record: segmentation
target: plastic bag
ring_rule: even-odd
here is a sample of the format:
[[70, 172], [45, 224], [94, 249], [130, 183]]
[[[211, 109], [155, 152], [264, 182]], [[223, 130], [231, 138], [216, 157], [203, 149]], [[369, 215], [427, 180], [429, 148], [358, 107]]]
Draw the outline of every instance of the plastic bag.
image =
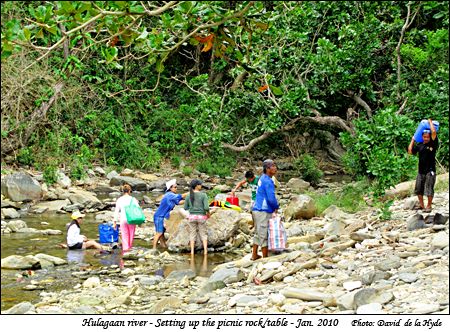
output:
[[287, 241], [287, 237], [286, 232], [283, 225], [281, 215], [277, 214], [277, 215], [269, 220], [268, 227], [268, 249], [274, 251], [282, 250], [286, 249]]
[[98, 226], [99, 236], [99, 242], [102, 243], [111, 243], [118, 242], [119, 232], [119, 227], [115, 227], [118, 229], [114, 229], [113, 226], [105, 222]]
[[145, 216], [142, 210], [138, 205], [134, 199], [132, 198], [129, 205], [125, 207], [125, 211], [127, 222], [128, 224], [132, 224], [139, 225], [145, 222]]

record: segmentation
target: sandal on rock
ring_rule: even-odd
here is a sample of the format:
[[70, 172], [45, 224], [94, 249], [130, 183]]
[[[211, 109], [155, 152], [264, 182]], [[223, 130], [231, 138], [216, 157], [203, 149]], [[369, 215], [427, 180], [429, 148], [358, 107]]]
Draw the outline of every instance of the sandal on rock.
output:
[[423, 208], [423, 213], [429, 213], [433, 210], [430, 208], [425, 208], [424, 210]]

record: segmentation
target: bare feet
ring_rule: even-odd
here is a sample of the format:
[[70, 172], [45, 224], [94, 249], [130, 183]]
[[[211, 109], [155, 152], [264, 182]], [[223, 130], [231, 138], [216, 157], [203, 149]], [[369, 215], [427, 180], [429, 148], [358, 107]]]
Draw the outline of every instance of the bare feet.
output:
[[256, 255], [256, 256], [257, 257], [253, 256], [251, 258], [252, 261], [262, 258], [262, 256], [260, 255]]

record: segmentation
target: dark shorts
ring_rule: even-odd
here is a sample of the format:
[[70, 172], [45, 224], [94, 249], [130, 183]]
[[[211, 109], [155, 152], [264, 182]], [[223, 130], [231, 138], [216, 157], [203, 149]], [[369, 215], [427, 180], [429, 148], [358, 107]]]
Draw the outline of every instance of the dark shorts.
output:
[[78, 243], [72, 246], [68, 246], [69, 251], [70, 250], [73, 250], [82, 249], [83, 245], [83, 243], [81, 242], [79, 243]]
[[416, 179], [415, 188], [415, 194], [417, 195], [434, 196], [434, 187], [436, 179], [436, 173], [434, 172], [430, 172], [426, 174], [418, 174]]
[[165, 232], [164, 223], [164, 217], [158, 217], [154, 218], [155, 231], [158, 233], [163, 233]]

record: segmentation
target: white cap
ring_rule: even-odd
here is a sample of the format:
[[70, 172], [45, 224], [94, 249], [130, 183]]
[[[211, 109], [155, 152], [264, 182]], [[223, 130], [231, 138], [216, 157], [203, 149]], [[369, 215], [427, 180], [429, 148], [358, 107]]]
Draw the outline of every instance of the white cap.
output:
[[170, 180], [171, 181], [166, 182], [166, 191], [168, 191], [172, 186], [176, 184], [176, 179], [174, 179]]

